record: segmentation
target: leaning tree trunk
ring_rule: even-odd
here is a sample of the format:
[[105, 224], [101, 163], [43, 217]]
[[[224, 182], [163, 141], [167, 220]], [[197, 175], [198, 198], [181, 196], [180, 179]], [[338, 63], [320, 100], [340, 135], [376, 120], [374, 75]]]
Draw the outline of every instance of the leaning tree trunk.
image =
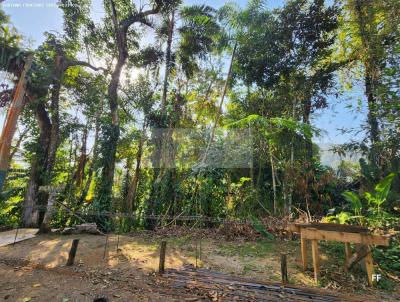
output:
[[16, 87], [12, 102], [7, 114], [2, 132], [0, 138], [0, 191], [2, 190], [6, 177], [7, 172], [9, 167], [10, 159], [10, 153], [12, 140], [16, 129], [19, 116], [24, 108], [25, 102], [24, 100], [27, 80], [28, 79], [27, 74], [30, 68], [33, 59], [33, 55], [29, 55], [25, 62], [23, 72], [21, 73], [19, 81]]

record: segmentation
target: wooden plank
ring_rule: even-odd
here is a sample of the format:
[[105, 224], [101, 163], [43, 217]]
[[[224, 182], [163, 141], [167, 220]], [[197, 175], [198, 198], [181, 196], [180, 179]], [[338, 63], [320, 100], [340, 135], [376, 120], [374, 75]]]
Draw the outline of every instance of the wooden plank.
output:
[[320, 230], [333, 231], [337, 231], [353, 233], [369, 233], [369, 229], [365, 227], [360, 226], [348, 225], [332, 223], [321, 223], [311, 222], [313, 223], [295, 224], [290, 224], [287, 226], [287, 230], [294, 232], [300, 233], [301, 228], [314, 228]]
[[307, 239], [301, 237], [301, 247], [302, 259], [303, 271], [306, 271], [307, 269]]
[[300, 286], [288, 285], [283, 286], [279, 283], [267, 282], [262, 282], [242, 277], [228, 275], [218, 272], [201, 269], [196, 270], [192, 267], [186, 267], [179, 270], [171, 269], [163, 275], [166, 281], [172, 283], [172, 288], [177, 287], [186, 288], [195, 288], [209, 291], [211, 290], [224, 293], [218, 301], [275, 301], [313, 301], [317, 302], [350, 301], [364, 302], [371, 301], [377, 302], [377, 300], [372, 300], [363, 296], [363, 297], [344, 295], [329, 290], [312, 288], [305, 288]]
[[366, 247], [367, 251], [368, 251], [366, 256], [365, 257], [365, 264], [368, 278], [368, 282], [369, 286], [373, 287], [373, 281], [372, 276], [374, 273], [373, 261], [371, 247], [369, 246]]
[[319, 257], [318, 244], [318, 240], [314, 239], [311, 241], [312, 251], [313, 264], [314, 274], [314, 278], [316, 283], [318, 283], [319, 277]]
[[357, 244], [376, 245], [388, 246], [390, 241], [390, 236], [375, 235], [363, 233], [351, 233], [336, 231], [329, 231], [321, 230], [310, 228], [301, 228], [301, 237], [307, 239], [314, 240], [323, 240], [343, 242], [353, 243]]
[[13, 242], [18, 242], [33, 238], [35, 237], [38, 231], [38, 229], [31, 228], [33, 229], [25, 228], [19, 228], [17, 233], [17, 230], [12, 230], [1, 232], [0, 233], [0, 248], [1, 246], [5, 246], [15, 243]]

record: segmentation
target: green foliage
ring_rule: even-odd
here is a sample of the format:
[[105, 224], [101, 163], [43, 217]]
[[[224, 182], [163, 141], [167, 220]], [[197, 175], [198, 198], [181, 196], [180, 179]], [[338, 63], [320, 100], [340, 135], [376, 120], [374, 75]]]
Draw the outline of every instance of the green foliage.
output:
[[230, 244], [226, 244], [218, 246], [218, 250], [217, 252], [223, 256], [227, 256], [232, 257], [232, 256], [247, 257], [251, 256], [264, 257], [270, 255], [275, 245], [269, 241], [261, 240], [260, 241], [237, 244], [238, 243]]
[[266, 230], [265, 226], [263, 225], [261, 221], [254, 217], [251, 218], [253, 228], [262, 235], [265, 239], [272, 240], [274, 239], [274, 236]]
[[350, 203], [351, 207], [355, 214], [356, 215], [360, 215], [361, 213], [362, 208], [362, 204], [360, 199], [358, 195], [353, 192], [349, 191], [345, 191], [347, 192], [343, 192], [342, 195], [345, 199], [346, 201]]
[[[341, 224], [349, 223], [356, 219], [360, 225], [365, 223], [369, 226], [377, 228], [378, 227], [385, 227], [390, 220], [390, 215], [386, 212], [382, 210], [382, 205], [386, 202], [392, 182], [396, 175], [392, 173], [383, 178], [375, 187], [375, 192], [365, 192], [362, 197], [351, 191], [346, 191], [342, 193], [343, 198], [347, 201], [354, 214], [354, 216], [347, 212], [341, 212], [334, 216], [328, 216], [324, 219], [327, 221], [335, 221]], [[363, 205], [362, 198], [363, 196], [367, 202], [368, 209]]]
[[377, 247], [377, 248], [373, 250], [373, 255], [375, 259], [379, 259], [379, 266], [386, 271], [392, 272], [396, 275], [400, 275], [400, 243], [398, 239], [393, 239], [389, 247]]

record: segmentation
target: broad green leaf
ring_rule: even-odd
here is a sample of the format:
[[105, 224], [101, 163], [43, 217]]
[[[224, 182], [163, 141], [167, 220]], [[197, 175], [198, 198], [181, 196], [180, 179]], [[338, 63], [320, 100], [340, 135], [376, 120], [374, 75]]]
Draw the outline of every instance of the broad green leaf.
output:
[[347, 201], [350, 203], [353, 210], [353, 211], [357, 213], [361, 211], [362, 207], [362, 204], [360, 199], [358, 195], [353, 192], [349, 191], [346, 191], [342, 193], [342, 195], [345, 199]]

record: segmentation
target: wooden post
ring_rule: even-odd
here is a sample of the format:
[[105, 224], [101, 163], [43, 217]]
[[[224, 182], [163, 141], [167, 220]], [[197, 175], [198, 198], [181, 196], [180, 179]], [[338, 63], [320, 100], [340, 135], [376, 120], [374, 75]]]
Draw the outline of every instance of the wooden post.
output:
[[365, 258], [365, 263], [368, 279], [368, 283], [372, 288], [373, 284], [372, 275], [373, 275], [374, 271], [373, 263], [372, 250], [370, 246], [367, 246], [367, 254]]
[[195, 256], [195, 260], [196, 258], [195, 263], [195, 267], [197, 270], [198, 264], [198, 243], [196, 240], [195, 249], [196, 249]]
[[352, 253], [350, 243], [347, 243], [346, 241], [345, 246], [345, 266], [344, 270], [347, 271], [348, 271], [347, 264], [347, 262], [348, 264], [351, 257]]
[[71, 266], [75, 263], [74, 262], [75, 257], [79, 242], [79, 239], [73, 239], [72, 245], [71, 246], [67, 263], [67, 266]]
[[318, 240], [314, 239], [312, 241], [311, 239], [312, 247], [312, 256], [313, 260], [314, 276], [315, 282], [318, 283], [319, 277], [319, 257], [318, 244]]
[[301, 237], [301, 249], [302, 259], [303, 271], [306, 271], [307, 269], [307, 239]]
[[13, 245], [14, 246], [16, 242], [18, 234], [19, 228], [18, 226], [17, 226], [14, 240]]
[[199, 244], [199, 259], [201, 262], [202, 258], [202, 240], [200, 237]]
[[27, 74], [31, 66], [33, 59], [33, 53], [27, 56], [25, 61], [24, 68], [20, 76], [20, 78], [16, 87], [11, 104], [4, 122], [4, 124], [0, 138], [0, 192], [2, 189], [6, 176], [9, 166], [11, 143], [16, 130], [18, 119], [22, 111], [25, 104], [24, 99], [27, 80]]
[[282, 284], [287, 284], [288, 282], [287, 262], [287, 255], [285, 253], [281, 253], [281, 270]]
[[162, 241], [160, 247], [160, 251], [159, 268], [159, 273], [162, 274], [164, 273], [165, 269], [165, 262], [166, 244], [167, 244], [166, 241]]
[[106, 254], [108, 242], [108, 234], [106, 234], [106, 239], [104, 248], [103, 259], [105, 259], [106, 258]]

